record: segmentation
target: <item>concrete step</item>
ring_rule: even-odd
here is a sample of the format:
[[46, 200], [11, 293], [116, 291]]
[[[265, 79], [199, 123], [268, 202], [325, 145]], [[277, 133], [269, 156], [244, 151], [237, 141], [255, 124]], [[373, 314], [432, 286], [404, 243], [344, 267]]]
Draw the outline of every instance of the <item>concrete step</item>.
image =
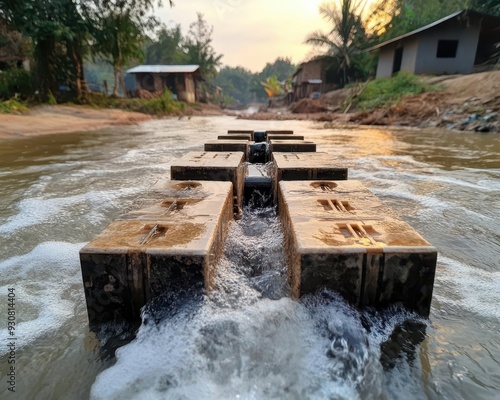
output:
[[121, 318], [131, 321], [139, 319], [141, 307], [147, 302], [163, 293], [187, 288], [198, 283], [203, 284], [208, 293], [214, 285], [214, 267], [222, 253], [229, 225], [233, 218], [233, 192], [231, 182], [170, 181], [165, 187], [163, 200], [147, 208], [126, 214], [110, 225], [98, 236], [79, 252], [90, 326]]
[[270, 148], [270, 153], [279, 152], [316, 152], [316, 145], [314, 142], [302, 140], [272, 140], [269, 142]]
[[397, 218], [358, 182], [348, 181], [302, 181], [290, 182], [280, 181], [279, 186], [279, 213], [285, 232], [285, 250], [289, 266], [289, 273], [293, 296], [298, 297], [322, 288], [329, 288], [343, 295], [349, 302], [358, 307], [385, 307], [395, 304], [401, 304], [423, 316], [429, 316], [437, 257], [437, 250], [405, 222]]
[[189, 152], [181, 158], [175, 161], [171, 165], [171, 179], [180, 180], [224, 181], [229, 181], [233, 183], [233, 190], [236, 201], [236, 206], [241, 209], [243, 204], [243, 192], [246, 173], [245, 156], [245, 152]]

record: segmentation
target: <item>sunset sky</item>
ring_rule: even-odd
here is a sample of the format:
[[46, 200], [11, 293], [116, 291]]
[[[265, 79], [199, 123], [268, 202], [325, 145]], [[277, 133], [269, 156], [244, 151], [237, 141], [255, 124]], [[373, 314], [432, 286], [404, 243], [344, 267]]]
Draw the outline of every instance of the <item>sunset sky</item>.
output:
[[181, 0], [174, 0], [174, 7], [165, 6], [157, 12], [157, 16], [171, 28], [175, 23], [180, 23], [184, 34], [188, 33], [189, 23], [196, 21], [196, 12], [201, 12], [209, 24], [214, 27], [213, 40], [213, 46], [217, 53], [224, 55], [222, 64], [232, 66], [243, 66], [255, 72], [262, 70], [266, 63], [274, 61], [278, 57], [291, 57], [293, 63], [299, 63], [311, 55], [312, 46], [302, 44], [308, 34], [318, 29], [327, 30], [328, 26], [322, 19], [318, 10], [319, 6], [325, 0]]

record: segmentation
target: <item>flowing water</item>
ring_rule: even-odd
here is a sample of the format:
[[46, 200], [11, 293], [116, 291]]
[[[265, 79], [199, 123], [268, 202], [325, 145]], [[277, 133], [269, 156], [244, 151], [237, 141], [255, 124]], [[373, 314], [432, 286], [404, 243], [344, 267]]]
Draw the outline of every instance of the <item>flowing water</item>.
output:
[[[500, 399], [500, 136], [495, 134], [460, 133], [444, 131], [369, 129], [321, 129], [323, 124], [300, 121], [242, 121], [227, 117], [199, 117], [188, 120], [165, 120], [98, 132], [67, 134], [0, 142], [0, 324], [1, 398], [40, 399], [342, 399]], [[283, 234], [272, 209], [246, 210], [243, 219], [232, 224], [217, 278], [217, 289], [209, 299], [197, 291], [161, 299], [145, 308], [144, 321], [134, 340], [118, 349], [116, 358], [103, 351], [95, 334], [89, 331], [77, 251], [119, 215], [137, 206], [151, 187], [169, 177], [169, 164], [187, 152], [202, 149], [202, 144], [229, 129], [291, 129], [318, 143], [318, 150], [333, 153], [341, 165], [349, 166], [350, 179], [359, 179], [440, 251], [430, 319], [424, 321], [400, 309], [360, 312], [352, 309], [333, 293], [324, 291], [297, 301], [289, 300], [283, 251]], [[7, 329], [9, 292], [16, 294], [15, 393], [7, 391], [11, 337]]]

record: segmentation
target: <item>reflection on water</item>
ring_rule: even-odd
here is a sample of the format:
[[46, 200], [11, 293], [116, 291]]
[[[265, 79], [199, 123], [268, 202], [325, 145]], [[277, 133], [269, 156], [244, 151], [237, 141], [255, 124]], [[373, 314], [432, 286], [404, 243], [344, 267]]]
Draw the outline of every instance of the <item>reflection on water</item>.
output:
[[[192, 118], [188, 120], [157, 120], [135, 127], [0, 142], [0, 293], [6, 295], [8, 287], [16, 287], [18, 398], [87, 398], [91, 391], [95, 398], [480, 398], [495, 398], [500, 390], [500, 311], [500, 273], [499, 269], [500, 233], [498, 226], [500, 183], [500, 139], [499, 135], [440, 131], [389, 130], [377, 128], [321, 129], [322, 124], [299, 121], [240, 121], [229, 117]], [[273, 214], [249, 215], [233, 225], [220, 270], [217, 291], [210, 298], [191, 296], [149, 310], [155, 322], [142, 325], [136, 340], [120, 349], [117, 361], [101, 359], [96, 340], [89, 334], [77, 251], [123, 211], [137, 205], [154, 183], [169, 178], [169, 163], [189, 151], [202, 149], [202, 143], [232, 128], [250, 129], [291, 129], [318, 143], [318, 149], [336, 155], [339, 165], [350, 167], [349, 178], [362, 180], [369, 188], [428, 239], [440, 252], [431, 318], [427, 324], [417, 321], [416, 330], [405, 325], [414, 318], [397, 309], [382, 313], [356, 312], [333, 294], [326, 292], [297, 301], [288, 299], [280, 229]], [[6, 348], [0, 352], [2, 376], [8, 371]], [[7, 337], [5, 317], [0, 320], [0, 337]], [[415, 344], [396, 352], [394, 343]], [[425, 339], [420, 343], [419, 327], [424, 325]], [[0, 302], [0, 315], [6, 315], [6, 304]]]

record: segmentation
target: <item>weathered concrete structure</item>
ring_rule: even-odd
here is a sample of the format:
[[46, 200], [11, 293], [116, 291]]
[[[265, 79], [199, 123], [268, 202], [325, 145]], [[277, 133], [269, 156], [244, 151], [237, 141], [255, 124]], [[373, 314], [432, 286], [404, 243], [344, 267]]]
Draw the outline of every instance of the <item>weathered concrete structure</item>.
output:
[[316, 144], [313, 142], [302, 140], [271, 140], [269, 148], [271, 154], [275, 152], [316, 152]]
[[249, 141], [233, 140], [219, 140], [213, 141], [209, 141], [204, 144], [204, 150], [208, 152], [243, 152], [245, 155], [245, 161], [249, 160], [248, 159], [249, 144], [254, 143]]
[[306, 153], [298, 153], [292, 152], [288, 153], [272, 152], [272, 160], [274, 163], [274, 174], [277, 183], [282, 180], [346, 180], [348, 176], [348, 167], [337, 166], [337, 162], [333, 156], [327, 153], [322, 152]]
[[241, 133], [243, 134], [232, 134], [220, 135], [217, 137], [219, 141], [220, 140], [242, 140], [251, 141], [252, 139], [252, 134], [245, 134]]
[[[224, 135], [222, 140], [206, 142], [204, 152], [190, 152], [171, 164], [171, 181], [154, 194], [155, 202], [121, 217], [79, 252], [90, 323], [97, 324], [119, 318], [130, 320], [138, 319], [141, 306], [155, 297], [196, 285], [203, 285], [208, 293], [214, 286], [214, 267], [221, 254], [230, 220], [241, 217], [243, 204], [260, 207], [276, 204], [285, 233], [285, 251], [293, 297], [298, 297], [325, 287], [336, 291], [357, 307], [384, 307], [398, 303], [424, 316], [429, 315], [437, 255], [437, 251], [407, 224], [399, 219], [358, 181], [347, 181], [348, 170], [327, 153], [316, 153], [316, 143], [297, 139], [290, 131], [275, 133], [268, 131], [237, 131], [234, 136], [243, 136], [244, 140], [229, 139], [232, 135]], [[268, 166], [254, 166], [247, 163], [266, 163], [270, 157], [274, 164], [269, 177], [267, 171]], [[291, 140], [275, 140], [282, 135]]]
[[[245, 157], [245, 153], [241, 152], [189, 152], [180, 159], [172, 163], [171, 168], [171, 179], [180, 180], [225, 181], [229, 181], [233, 183], [233, 190], [236, 201], [235, 206], [241, 209], [243, 204], [243, 194], [244, 182], [246, 174], [246, 166], [244, 165]], [[235, 208], [235, 212], [238, 212]]]
[[266, 137], [267, 141], [276, 140], [304, 140], [304, 136], [300, 135], [290, 134], [272, 134], [268, 132], [267, 133]]
[[324, 287], [337, 291], [351, 303], [359, 307], [369, 306], [384, 307], [398, 303], [424, 316], [429, 316], [437, 257], [437, 251], [406, 223], [394, 217], [388, 208], [384, 207], [369, 191], [356, 181], [280, 181], [279, 214], [285, 230], [285, 251], [288, 262], [290, 279], [293, 295], [298, 297]]
[[130, 213], [121, 217], [80, 251], [81, 266], [89, 318], [91, 325], [105, 322], [120, 318], [135, 320], [139, 319], [141, 307], [153, 298], [168, 291], [176, 291], [201, 282], [208, 291], [213, 285], [214, 274], [213, 267], [221, 255], [229, 224], [233, 216], [233, 194], [231, 182], [169, 181], [160, 193], [161, 201], [147, 208]]

